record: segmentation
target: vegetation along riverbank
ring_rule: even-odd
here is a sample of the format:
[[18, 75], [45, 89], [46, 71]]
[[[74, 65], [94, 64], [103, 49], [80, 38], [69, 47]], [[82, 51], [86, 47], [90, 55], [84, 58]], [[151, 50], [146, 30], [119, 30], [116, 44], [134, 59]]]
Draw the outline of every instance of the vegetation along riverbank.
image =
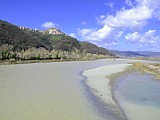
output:
[[9, 62], [12, 63], [22, 63], [35, 62], [41, 60], [47, 61], [76, 60], [87, 60], [105, 58], [109, 57], [113, 57], [114, 55], [106, 49], [101, 47], [99, 47], [91, 43], [78, 41], [77, 39], [70, 36], [64, 33], [60, 30], [56, 28], [49, 28], [45, 30], [41, 31], [39, 30], [35, 30], [28, 28], [15, 25], [6, 21], [0, 20], [0, 62], [3, 63]]
[[133, 69], [138, 70], [152, 74], [156, 76], [155, 78], [158, 79], [160, 79], [160, 64], [158, 63], [148, 63], [136, 62], [131, 64], [133, 64], [132, 68], [133, 66]]

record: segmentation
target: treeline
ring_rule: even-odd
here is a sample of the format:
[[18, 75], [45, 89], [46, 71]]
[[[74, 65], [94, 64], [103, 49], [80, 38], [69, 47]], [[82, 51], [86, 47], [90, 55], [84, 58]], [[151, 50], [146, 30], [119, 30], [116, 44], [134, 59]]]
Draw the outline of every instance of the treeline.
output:
[[73, 50], [75, 51], [70, 51], [54, 50], [54, 49], [50, 51], [42, 47], [38, 48], [33, 47], [26, 50], [16, 51], [12, 51], [12, 46], [7, 44], [3, 44], [5, 45], [0, 46], [0, 60], [9, 60], [13, 61], [22, 60], [49, 60], [53, 59], [68, 60], [86, 60], [97, 59], [110, 57], [112, 57], [108, 55], [98, 54], [87, 53], [87, 51], [85, 50], [81, 51], [77, 49]]

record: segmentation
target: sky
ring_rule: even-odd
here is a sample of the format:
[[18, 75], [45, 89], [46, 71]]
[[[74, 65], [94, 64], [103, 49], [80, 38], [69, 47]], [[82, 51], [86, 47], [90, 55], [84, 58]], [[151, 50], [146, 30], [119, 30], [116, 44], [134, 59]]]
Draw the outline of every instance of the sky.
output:
[[58, 28], [65, 33], [70, 36], [74, 37], [80, 41], [87, 41], [97, 45], [97, 46], [104, 47], [108, 49], [120, 50], [125, 51], [129, 50], [132, 51], [160, 51], [160, 0], [1, 0], [0, 15], [0, 19], [15, 24], [15, 25], [22, 26], [34, 29], [44, 30], [50, 27], [54, 27]]

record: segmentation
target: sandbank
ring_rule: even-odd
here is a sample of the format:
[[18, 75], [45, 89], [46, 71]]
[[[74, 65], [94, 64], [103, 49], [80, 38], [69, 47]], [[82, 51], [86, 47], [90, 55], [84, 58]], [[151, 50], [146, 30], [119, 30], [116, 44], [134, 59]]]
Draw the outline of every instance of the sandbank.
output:
[[115, 101], [113, 98], [112, 93], [111, 87], [110, 84], [110, 79], [108, 77], [113, 74], [124, 71], [125, 68], [130, 66], [130, 64], [111, 64], [113, 65], [109, 65], [96, 68], [88, 70], [86, 70], [83, 72], [83, 76], [85, 76], [87, 78], [86, 83], [89, 87], [91, 92], [95, 95], [102, 100], [102, 102], [106, 105], [109, 112], [108, 114], [112, 114], [114, 119], [119, 120], [124, 120], [128, 119], [126, 117], [119, 106]]

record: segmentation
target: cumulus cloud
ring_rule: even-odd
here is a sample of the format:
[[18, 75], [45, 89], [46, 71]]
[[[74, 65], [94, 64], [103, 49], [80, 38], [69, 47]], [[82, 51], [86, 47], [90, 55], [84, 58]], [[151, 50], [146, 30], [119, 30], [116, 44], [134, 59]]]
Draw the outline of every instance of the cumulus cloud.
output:
[[[99, 16], [97, 19], [97, 23], [103, 27], [96, 29], [89, 28], [79, 29], [78, 30], [79, 35], [85, 40], [87, 40], [91, 42], [101, 43], [105, 44], [109, 46], [113, 45], [113, 46], [117, 44], [119, 39], [123, 34], [126, 29], [128, 30], [137, 31], [147, 25], [149, 20], [154, 18], [156, 19], [160, 19], [160, 7], [159, 9], [160, 4], [159, 0], [125, 0], [126, 5], [131, 6], [129, 7], [124, 7], [117, 11], [115, 15], [110, 15], [108, 14]], [[139, 37], [139, 33], [136, 33], [136, 32], [132, 35], [130, 36], [134, 37]], [[110, 7], [113, 7], [113, 4], [106, 3], [106, 5], [110, 5]], [[130, 37], [128, 34], [126, 37]], [[151, 43], [155, 41], [150, 41]], [[142, 37], [141, 40], [142, 41], [143, 41]], [[146, 39], [146, 37], [143, 38]], [[134, 40], [133, 38], [132, 41]]]
[[160, 18], [160, 14], [156, 14], [159, 13], [160, 13], [160, 6], [159, 8], [160, 4], [160, 1], [158, 0], [135, 0], [135, 3], [137, 3], [137, 6], [144, 6], [148, 7], [151, 11], [152, 9], [152, 17], [156, 18]]
[[76, 38], [77, 37], [75, 33], [71, 33], [68, 35], [74, 38]]
[[100, 46], [107, 47], [113, 46], [117, 45], [118, 41], [117, 40], [123, 35], [123, 31], [118, 30], [120, 29], [115, 29], [111, 27], [107, 26], [109, 25], [104, 25], [103, 28], [99, 29], [79, 29], [78, 32], [79, 35], [82, 36], [83, 39], [89, 41], [93, 43], [95, 43]]
[[95, 29], [79, 29], [79, 33], [85, 40], [94, 41], [100, 41], [106, 38], [110, 33], [112, 28], [106, 25], [102, 28], [97, 30]]
[[140, 28], [146, 25], [147, 24], [147, 20], [151, 18], [152, 16], [152, 9], [150, 9], [146, 6], [141, 6], [139, 7], [133, 8], [128, 10], [124, 9], [120, 11], [119, 10], [116, 14], [116, 16], [108, 15], [104, 18], [102, 19], [100, 18], [99, 20], [101, 24], [106, 25], [106, 24], [111, 27], [117, 28], [119, 27], [124, 28], [128, 28], [135, 29]]
[[160, 12], [159, 8], [160, 4], [159, 0], [153, 0], [155, 1], [149, 0], [126, 0], [125, 3], [130, 6], [133, 6], [129, 9], [123, 8], [121, 10], [117, 11], [115, 16], [111, 15], [101, 15], [98, 20], [99, 23], [103, 25], [107, 25], [106, 24], [111, 27], [118, 28], [116, 27], [128, 28], [132, 28], [132, 29], [136, 28], [140, 28], [146, 25], [148, 20], [154, 17], [157, 17], [154, 14], [158, 12]]
[[86, 28], [82, 29], [78, 29], [78, 33], [82, 38], [84, 40], [89, 41], [93, 43], [95, 43], [100, 46], [107, 47], [113, 46], [117, 45], [118, 41], [118, 40], [123, 34], [124, 33], [120, 27], [120, 29], [116, 29], [107, 25], [104, 25], [102, 28], [98, 29], [88, 29]]
[[141, 34], [137, 32], [132, 33], [132, 34], [130, 33], [125, 36], [125, 39], [129, 42], [134, 43], [132, 44], [137, 44], [138, 46], [142, 48], [145, 47], [158, 48], [160, 45], [160, 36], [157, 36], [156, 34], [156, 30], [150, 30], [146, 32], [142, 34]]
[[42, 24], [42, 27], [47, 28], [52, 28], [53, 27], [54, 28], [60, 25], [52, 22], [44, 22], [46, 23]]

